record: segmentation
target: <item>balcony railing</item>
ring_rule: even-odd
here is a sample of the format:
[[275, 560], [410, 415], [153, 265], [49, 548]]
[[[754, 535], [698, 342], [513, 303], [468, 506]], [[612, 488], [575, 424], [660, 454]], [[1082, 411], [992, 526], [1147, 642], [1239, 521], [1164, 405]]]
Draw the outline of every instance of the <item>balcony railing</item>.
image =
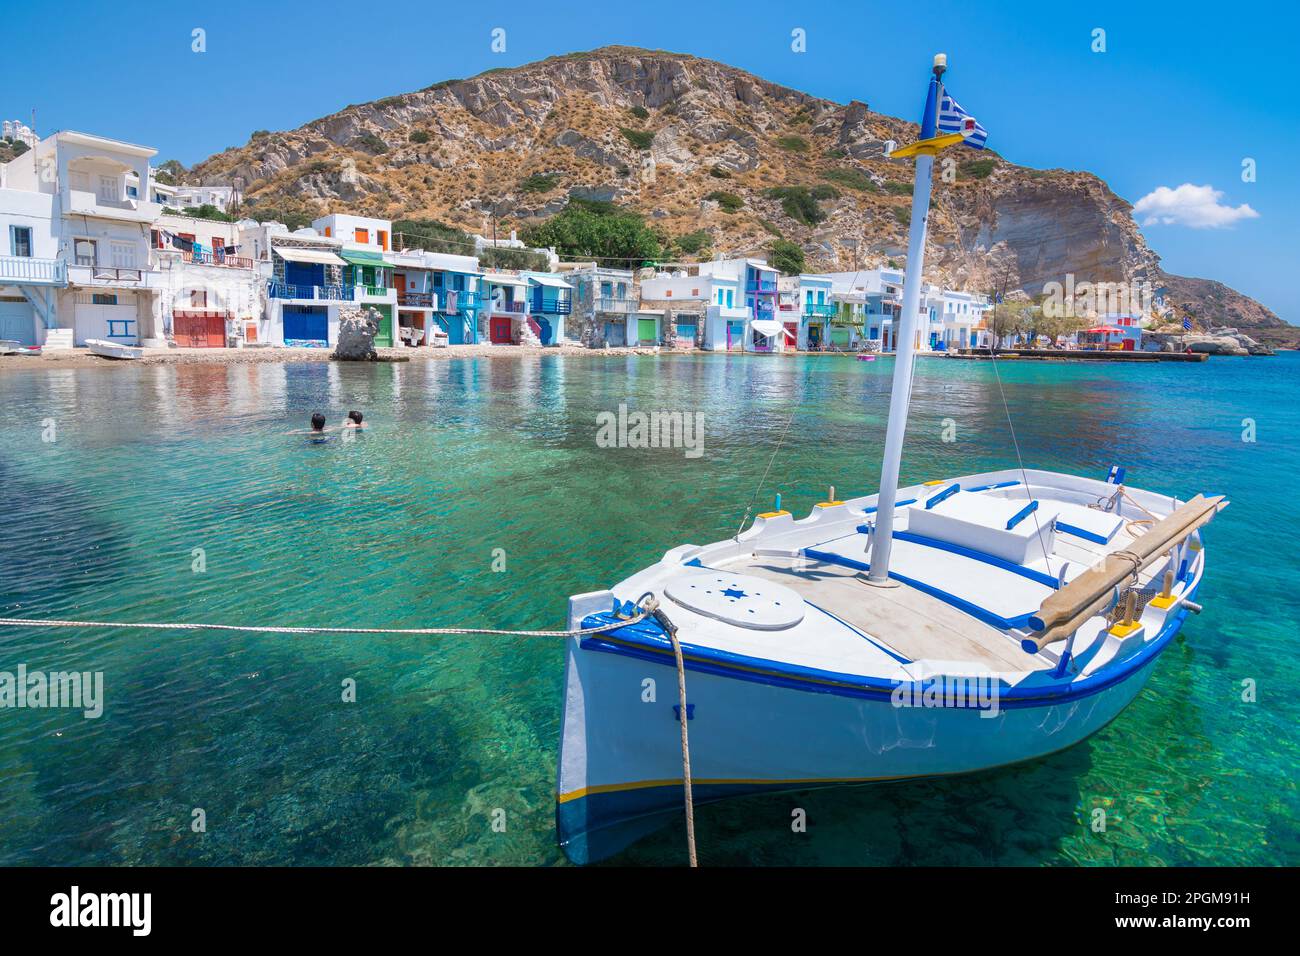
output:
[[250, 269], [254, 267], [254, 260], [250, 258], [211, 252], [188, 251], [175, 249], [155, 249], [160, 255], [177, 256], [182, 262], [203, 265]]
[[45, 284], [67, 284], [66, 264], [63, 260], [17, 256], [0, 256], [0, 281], [34, 282]]
[[806, 317], [829, 317], [836, 314], [838, 310], [834, 304], [805, 303], [803, 313]]
[[399, 305], [417, 308], [434, 308], [436, 304], [436, 298], [433, 293], [423, 292], [406, 291], [399, 293], [398, 298]]
[[768, 280], [749, 280], [746, 286], [747, 291], [762, 294], [775, 294], [777, 290], [777, 286], [776, 282]]
[[115, 283], [138, 283], [144, 280], [144, 270], [137, 268], [126, 268], [95, 265], [78, 262], [77, 266], [90, 269], [90, 277], [92, 281]]
[[508, 314], [520, 315], [524, 314], [526, 310], [526, 304], [522, 299], [517, 301], [501, 303], [493, 302], [491, 305], [491, 311], [495, 313], [501, 314], [510, 313]]
[[376, 298], [386, 298], [390, 289], [384, 286], [376, 286], [366, 285], [359, 287], [364, 296]]
[[538, 295], [533, 298], [531, 311], [537, 313], [559, 315], [566, 315], [571, 313], [572, 307], [571, 301], [568, 297], [553, 299]]
[[[479, 304], [479, 295], [477, 291], [455, 290], [447, 290], [434, 293], [436, 309], [446, 315], [466, 315], [476, 310]], [[453, 307], [451, 297], [454, 292], [456, 300]]]
[[273, 280], [268, 287], [269, 297], [279, 299], [291, 299], [349, 301], [354, 299], [354, 287], [346, 285], [331, 285], [321, 286], [292, 284]]
[[628, 297], [599, 297], [596, 301], [596, 307], [598, 311], [616, 313], [631, 313], [637, 309], [637, 301]]

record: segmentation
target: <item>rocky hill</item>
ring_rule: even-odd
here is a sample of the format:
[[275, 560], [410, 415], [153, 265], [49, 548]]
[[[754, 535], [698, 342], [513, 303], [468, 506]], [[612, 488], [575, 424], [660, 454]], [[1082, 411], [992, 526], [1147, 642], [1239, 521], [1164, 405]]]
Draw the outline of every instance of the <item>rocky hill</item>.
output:
[[[430, 218], [481, 233], [495, 215], [498, 233], [553, 215], [573, 196], [611, 200], [642, 212], [665, 236], [690, 237], [676, 248], [681, 257], [763, 252], [778, 235], [803, 246], [809, 269], [840, 270], [904, 260], [912, 173], [909, 162], [884, 158], [884, 141], [908, 142], [916, 137], [916, 124], [873, 112], [862, 101], [839, 104], [780, 86], [716, 61], [659, 51], [611, 46], [435, 84], [426, 89], [344, 109], [288, 132], [255, 132], [247, 144], [213, 156], [190, 171], [191, 180], [242, 187], [248, 215], [313, 215], [330, 207], [390, 218]], [[1081, 282], [1149, 280], [1192, 309], [1201, 323], [1239, 326], [1274, 344], [1300, 340], [1300, 332], [1251, 299], [1213, 281], [1166, 275], [1131, 217], [1131, 206], [1090, 173], [1020, 167], [992, 152], [956, 150], [948, 176], [936, 175], [926, 268], [935, 279], [966, 288], [1020, 287], [1032, 296], [1070, 272]]]

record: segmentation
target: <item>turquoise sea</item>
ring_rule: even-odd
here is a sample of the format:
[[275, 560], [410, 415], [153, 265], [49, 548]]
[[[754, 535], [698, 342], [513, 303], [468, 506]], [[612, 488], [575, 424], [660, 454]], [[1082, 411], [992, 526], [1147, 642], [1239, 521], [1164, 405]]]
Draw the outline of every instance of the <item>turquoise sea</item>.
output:
[[[785, 427], [789, 431], [758, 501], [804, 513], [834, 485], [842, 498], [876, 490], [892, 359], [686, 355], [644, 358], [527, 356], [363, 366], [327, 364], [0, 369], [1, 614], [19, 616], [300, 625], [562, 627], [567, 594], [608, 586], [682, 542], [706, 543], [733, 534]], [[557, 864], [552, 799], [563, 668], [562, 642], [536, 639], [363, 637], [0, 628], [0, 668], [102, 670], [106, 703], [99, 720], [66, 710], [0, 709], [0, 864]], [[1300, 476], [1300, 353], [1268, 358], [1151, 365], [1000, 363], [998, 368], [1027, 465], [1097, 475], [1119, 462], [1133, 485], [1173, 493], [1226, 492], [1233, 502], [1207, 532], [1206, 613], [1190, 619], [1133, 706], [1097, 736], [1061, 754], [1016, 767], [958, 778], [757, 797], [697, 809], [697, 831], [703, 865], [1070, 865], [1299, 864], [1297, 513], [1291, 488]], [[906, 482], [1016, 465], [1003, 404], [990, 363], [919, 360], [903, 477]], [[596, 447], [596, 415], [628, 408], [705, 413], [704, 454]], [[336, 424], [353, 407], [371, 424], [356, 440], [312, 445], [291, 431], [320, 409]], [[685, 853], [679, 821], [615, 859], [622, 864], [681, 864]], [[807, 810], [808, 832], [791, 833], [791, 807]], [[1107, 811], [1105, 832], [1091, 828], [1096, 808]], [[946, 418], [955, 424], [957, 441], [940, 440]], [[356, 681], [356, 702], [343, 702], [345, 680]], [[191, 829], [201, 807], [207, 831]]]

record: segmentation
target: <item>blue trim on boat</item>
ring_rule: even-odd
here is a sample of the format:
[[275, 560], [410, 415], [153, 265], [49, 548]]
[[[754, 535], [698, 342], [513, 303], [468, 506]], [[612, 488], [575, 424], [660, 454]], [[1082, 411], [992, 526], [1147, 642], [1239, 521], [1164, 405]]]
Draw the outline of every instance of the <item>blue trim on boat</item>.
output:
[[946, 551], [981, 562], [1018, 575], [1057, 590], [1061, 586], [1058, 579], [1044, 573], [990, 554], [907, 531], [895, 531], [893, 538], [900, 540]]
[[925, 503], [925, 509], [928, 510], [960, 491], [961, 488], [959, 483], [954, 483], [930, 498]]
[[[932, 585], [891, 571], [889, 577], [949, 604], [983, 622], [1005, 630], [1025, 628], [1028, 624], [1031, 611], [1013, 618], [1006, 618]], [[868, 572], [870, 564], [827, 552], [820, 551], [813, 549], [804, 549], [804, 553], [808, 558]]]
[[972, 487], [966, 490], [972, 493], [983, 492], [983, 491], [999, 489], [1016, 486], [1021, 483], [1017, 480], [1010, 480], [997, 483]]
[[[919, 499], [914, 498], [910, 498], [895, 502], [895, 507], [904, 507], [915, 503]], [[877, 506], [872, 506], [864, 509], [864, 514], [875, 514], [878, 510]], [[866, 525], [858, 527], [860, 531], [866, 529]]]
[[881, 644], [869, 635], [831, 612], [805, 599], [805, 603], [831, 618], [845, 627], [862, 637], [883, 653], [903, 664], [908, 664], [912, 662], [891, 649]]
[[1096, 543], [1104, 545], [1108, 544], [1110, 539], [1094, 533], [1063, 522], [1058, 519], [1055, 524], [1056, 530]]
[[[833, 672], [692, 645], [682, 645], [686, 670], [809, 692], [888, 701], [899, 683], [888, 679]], [[1056, 685], [1006, 688], [998, 693], [1000, 708], [1040, 707], [1092, 696], [1128, 678], [1159, 654], [1181, 627], [1189, 612], [1182, 604], [1157, 635], [1118, 668]], [[581, 639], [581, 649], [619, 654], [673, 667], [673, 655], [669, 639], [655, 623], [645, 621]], [[607, 611], [585, 617], [581, 627], [595, 627], [616, 620]], [[1187, 600], [1194, 599], [1200, 580], [1184, 595]]]
[[1007, 522], [1005, 530], [1012, 530], [1023, 520], [1038, 509], [1039, 503], [1037, 499], [1033, 500]]
[[703, 567], [703, 564], [700, 558], [696, 557], [684, 563], [684, 566], [689, 567]]

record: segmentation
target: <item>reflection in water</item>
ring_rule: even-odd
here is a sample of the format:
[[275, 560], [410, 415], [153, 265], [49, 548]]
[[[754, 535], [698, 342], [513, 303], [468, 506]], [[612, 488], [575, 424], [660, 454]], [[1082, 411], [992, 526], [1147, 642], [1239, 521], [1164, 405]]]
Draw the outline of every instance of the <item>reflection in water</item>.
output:
[[[0, 374], [0, 482], [10, 517], [0, 544], [0, 608], [11, 613], [300, 624], [560, 626], [567, 595], [611, 584], [685, 541], [703, 543], [732, 535], [787, 423], [790, 427], [758, 502], [776, 493], [799, 515], [835, 485], [842, 497], [875, 490], [893, 359], [861, 364], [840, 357], [537, 356], [395, 364], [197, 365], [6, 371]], [[60, 711], [5, 711], [0, 722], [0, 863], [555, 863], [552, 793], [563, 648], [530, 640], [419, 639], [0, 630], [0, 669], [61, 666], [104, 671], [107, 709], [99, 721]], [[1277, 478], [1300, 472], [1296, 355], [1270, 360], [1151, 366], [1002, 364], [998, 368], [1027, 466], [1097, 474], [1121, 462], [1136, 485], [1173, 492], [1227, 492], [1234, 505], [1211, 529], [1205, 615], [1192, 619], [1132, 708], [1090, 742], [1028, 765], [961, 778], [756, 797], [700, 809], [698, 834], [705, 864], [1300, 863], [1295, 837], [1296, 701], [1280, 693], [1242, 704], [1240, 680], [1281, 688], [1295, 683], [1293, 580], [1297, 545], [1276, 511]], [[994, 370], [988, 363], [919, 359], [903, 479], [928, 480], [1017, 463]], [[630, 409], [704, 413], [704, 456], [689, 460], [680, 449], [597, 448], [597, 414]], [[320, 409], [335, 426], [356, 407], [370, 426], [354, 440], [313, 447], [287, 433]], [[636, 844], [619, 861], [680, 863], [680, 826]], [[193, 806], [206, 808], [210, 832], [198, 839], [187, 827]], [[1239, 441], [1244, 416], [1261, 422], [1258, 444]], [[809, 833], [791, 834], [790, 810], [808, 810]], [[341, 703], [342, 679], [357, 680], [358, 703]], [[508, 833], [491, 831], [493, 808], [508, 810]], [[1097, 807], [1108, 813], [1105, 833], [1090, 828]], [[47, 419], [57, 422], [57, 441], [40, 440]], [[506, 571], [492, 571], [495, 548], [505, 551]], [[949, 418], [958, 440], [941, 440]]]

